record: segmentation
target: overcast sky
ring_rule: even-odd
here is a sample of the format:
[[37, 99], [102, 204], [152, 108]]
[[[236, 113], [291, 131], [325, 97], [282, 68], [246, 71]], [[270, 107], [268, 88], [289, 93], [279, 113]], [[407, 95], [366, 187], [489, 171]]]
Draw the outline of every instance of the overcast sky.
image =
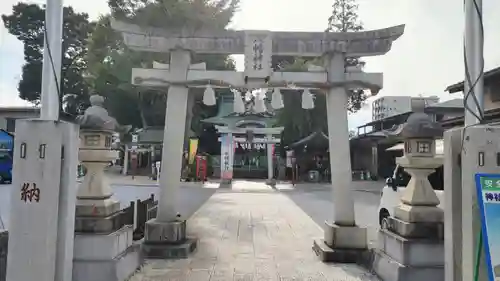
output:
[[[443, 100], [457, 97], [444, 93], [445, 87], [463, 79], [463, 27], [464, 23], [463, 8], [463, 1], [448, 0], [359, 0], [359, 16], [367, 30], [383, 28], [395, 25], [406, 24], [405, 34], [396, 41], [391, 52], [384, 56], [366, 59], [366, 72], [384, 72], [384, 87], [378, 96], [409, 95], [437, 95]], [[264, 29], [276, 31], [323, 31], [326, 27], [333, 0], [241, 0], [241, 7], [230, 26], [239, 29]], [[25, 103], [19, 99], [16, 88], [20, 75], [23, 62], [22, 44], [6, 32], [2, 22], [0, 29], [0, 105], [21, 105]], [[500, 65], [500, 37], [498, 33], [500, 4], [499, 0], [483, 0], [485, 24], [485, 60], [486, 70]], [[77, 11], [86, 12], [93, 18], [108, 11], [106, 0], [65, 0], [65, 5], [72, 5]], [[355, 127], [371, 120], [370, 102], [375, 98], [370, 98], [367, 106], [357, 113], [350, 116], [350, 128]], [[19, 0], [0, 0], [0, 14], [10, 13], [12, 6]], [[30, 1], [44, 4], [44, 0]]]

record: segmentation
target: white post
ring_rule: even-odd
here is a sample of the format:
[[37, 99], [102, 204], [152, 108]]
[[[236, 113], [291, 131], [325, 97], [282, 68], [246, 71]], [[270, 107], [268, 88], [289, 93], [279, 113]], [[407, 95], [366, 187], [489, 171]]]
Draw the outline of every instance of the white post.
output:
[[[465, 127], [480, 123], [476, 116], [484, 109], [483, 100], [484, 87], [483, 79], [480, 75], [484, 68], [483, 61], [483, 43], [480, 14], [482, 15], [482, 0], [465, 0], [465, 50], [466, 64], [464, 86], [464, 94], [465, 102], [472, 111], [465, 110], [465, 121]], [[462, 280], [467, 281], [473, 280], [475, 269], [478, 235], [481, 230], [477, 199], [474, 178], [471, 167], [474, 163], [462, 163], [462, 260]], [[466, 154], [467, 146], [472, 144], [465, 141], [462, 153], [462, 159], [469, 159]], [[483, 274], [486, 270], [485, 266], [484, 251], [480, 270]], [[474, 84], [473, 90], [467, 98], [467, 94]], [[486, 278], [486, 273], [480, 276]], [[467, 135], [467, 130], [463, 133]]]
[[[6, 280], [13, 281], [25, 281], [29, 280], [46, 281], [55, 281], [58, 238], [58, 222], [60, 195], [62, 130], [58, 122], [34, 120], [18, 120], [14, 148], [13, 180], [11, 198], [7, 267], [7, 275]], [[71, 261], [73, 257], [68, 257]]]
[[[159, 202], [157, 220], [159, 222], [170, 222], [176, 220], [177, 210], [177, 192], [180, 184], [185, 126], [188, 95], [188, 88], [183, 85], [172, 84], [169, 88], [166, 108], [165, 121], [162, 155], [162, 164], [160, 179], [160, 183]], [[185, 80], [190, 63], [190, 52], [183, 50], [173, 50], [170, 54], [170, 70], [176, 80], [181, 81]]]
[[[332, 184], [332, 191], [334, 206], [334, 223], [340, 226], [355, 226], [354, 203], [351, 188], [352, 181], [349, 140], [347, 112], [347, 95], [346, 90], [343, 86], [331, 88], [326, 96], [327, 104], [327, 119], [329, 135], [330, 161]], [[330, 57], [328, 68], [328, 81], [341, 81], [345, 78], [344, 63], [344, 55], [336, 53]]]
[[57, 242], [56, 274], [55, 281], [72, 281], [73, 258], [75, 227], [75, 209], [78, 185], [76, 181], [77, 167], [79, 161], [78, 157], [79, 145], [79, 126], [71, 123], [61, 123], [63, 131], [62, 141], [64, 149], [63, 158], [61, 164], [61, 181], [59, 197], [58, 225]]
[[128, 170], [129, 154], [129, 149], [128, 145], [125, 145], [124, 153], [124, 157], [122, 173], [123, 175], [127, 175]]
[[62, 40], [63, 8], [62, 0], [47, 0], [45, 15], [46, 20], [45, 25], [46, 31], [45, 35], [47, 40], [45, 40], [43, 58], [42, 84], [41, 103], [41, 109], [40, 118], [43, 120], [59, 120], [59, 96], [61, 81]]
[[267, 137], [267, 156], [268, 174], [268, 179], [269, 181], [273, 180], [273, 162], [272, 147], [273, 149], [272, 137], [273, 136], [269, 135]]

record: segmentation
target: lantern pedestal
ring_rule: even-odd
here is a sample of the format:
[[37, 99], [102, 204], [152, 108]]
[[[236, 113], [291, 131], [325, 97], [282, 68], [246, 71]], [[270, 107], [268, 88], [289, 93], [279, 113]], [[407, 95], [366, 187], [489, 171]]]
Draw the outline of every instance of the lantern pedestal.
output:
[[414, 113], [408, 119], [401, 133], [405, 140], [405, 150], [404, 156], [397, 159], [397, 163], [405, 169], [412, 177], [402, 192], [400, 203], [394, 210], [394, 215], [385, 219], [378, 234], [378, 244], [374, 252], [373, 269], [384, 281], [444, 281], [444, 225], [443, 221], [444, 213], [438, 206], [440, 202], [427, 177], [443, 164], [443, 159], [435, 156], [435, 139], [442, 136], [442, 128], [427, 115], [423, 113]]
[[375, 250], [373, 267], [375, 271], [384, 281], [419, 281], [423, 280], [432, 281], [444, 280], [444, 235], [443, 210], [438, 207], [439, 201], [427, 178], [442, 163], [442, 159], [427, 157], [401, 157], [398, 162], [412, 177], [401, 198], [401, 204], [394, 209], [394, 216], [387, 218], [384, 224], [386, 228], [379, 231], [377, 248]]
[[118, 157], [118, 152], [111, 149], [112, 131], [102, 130], [81, 130], [80, 134], [81, 142], [79, 154], [80, 161], [88, 169], [77, 194], [77, 200], [75, 224], [75, 234], [73, 268], [73, 281], [86, 281], [90, 275], [93, 280], [123, 281], [130, 277], [139, 266], [141, 262], [139, 245], [133, 244], [133, 226], [125, 224], [120, 207], [120, 202], [111, 198], [113, 192], [104, 175], [104, 169], [110, 162]]

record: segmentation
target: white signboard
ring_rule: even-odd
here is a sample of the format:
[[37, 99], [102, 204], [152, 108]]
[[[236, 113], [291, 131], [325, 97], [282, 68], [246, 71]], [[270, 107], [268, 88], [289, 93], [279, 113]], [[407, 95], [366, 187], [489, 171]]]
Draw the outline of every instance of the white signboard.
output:
[[222, 143], [221, 148], [221, 178], [224, 179], [232, 179], [233, 175], [233, 160], [234, 155], [233, 150], [234, 149], [233, 144], [232, 138], [228, 135], [224, 135], [221, 139]]

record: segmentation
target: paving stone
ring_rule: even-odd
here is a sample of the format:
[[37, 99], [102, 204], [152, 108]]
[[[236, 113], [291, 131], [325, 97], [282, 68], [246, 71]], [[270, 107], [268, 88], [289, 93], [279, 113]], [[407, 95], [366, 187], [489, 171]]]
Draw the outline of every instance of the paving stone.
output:
[[323, 237], [323, 230], [286, 196], [275, 191], [259, 186], [259, 193], [253, 193], [251, 188], [239, 187], [243, 192], [236, 192], [229, 190], [218, 190], [188, 222], [188, 232], [199, 238], [198, 250], [186, 260], [164, 261], [147, 261], [141, 270], [132, 277], [129, 281], [162, 281], [166, 280], [227, 281], [245, 280], [252, 281], [303, 280], [320, 281], [378, 281], [378, 279], [356, 265], [324, 264], [316, 256], [311, 247], [313, 239]]

